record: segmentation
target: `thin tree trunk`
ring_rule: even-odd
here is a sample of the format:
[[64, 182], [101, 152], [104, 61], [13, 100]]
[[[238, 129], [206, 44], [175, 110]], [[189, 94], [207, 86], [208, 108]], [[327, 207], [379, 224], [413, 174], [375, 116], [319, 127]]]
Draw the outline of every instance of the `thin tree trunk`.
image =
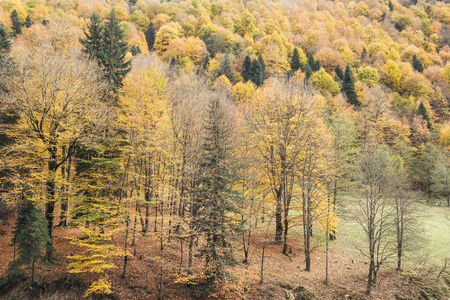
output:
[[55, 197], [56, 184], [55, 182], [57, 167], [57, 147], [53, 147], [48, 150], [50, 155], [50, 158], [48, 162], [48, 166], [49, 176], [46, 183], [47, 198], [46, 205], [45, 217], [48, 223], [49, 240], [47, 244], [46, 253], [46, 260], [52, 262], [52, 256], [54, 251], [53, 242], [53, 223], [54, 219]]

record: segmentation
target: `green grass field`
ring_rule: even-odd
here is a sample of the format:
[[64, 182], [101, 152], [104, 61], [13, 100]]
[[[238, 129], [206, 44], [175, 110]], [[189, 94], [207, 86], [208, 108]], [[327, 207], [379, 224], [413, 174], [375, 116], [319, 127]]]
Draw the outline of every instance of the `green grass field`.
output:
[[[450, 257], [450, 207], [446, 206], [435, 206], [436, 200], [431, 201], [433, 205], [428, 205], [421, 194], [416, 194], [417, 203], [415, 209], [416, 222], [409, 243], [408, 248], [405, 252], [404, 267], [420, 265], [439, 268], [443, 266], [443, 260]], [[358, 249], [366, 250], [367, 246], [367, 239], [361, 225], [354, 219], [359, 210], [358, 198], [347, 194], [342, 194], [339, 199], [340, 205], [340, 221], [338, 231], [338, 238], [335, 242], [331, 243], [330, 250], [344, 253], [353, 259], [366, 260]], [[391, 260], [395, 262], [396, 258], [394, 255]], [[439, 203], [444, 204], [441, 200]]]

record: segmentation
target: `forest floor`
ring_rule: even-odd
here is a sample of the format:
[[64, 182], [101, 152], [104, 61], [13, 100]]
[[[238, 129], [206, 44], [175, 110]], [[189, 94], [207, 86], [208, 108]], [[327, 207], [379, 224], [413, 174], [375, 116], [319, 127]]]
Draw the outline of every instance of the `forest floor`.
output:
[[[420, 212], [424, 214], [423, 223], [417, 230], [424, 241], [415, 249], [414, 254], [406, 257], [403, 272], [396, 271], [394, 261], [383, 266], [379, 275], [379, 282], [369, 298], [365, 293], [367, 283], [366, 278], [368, 270], [367, 260], [359, 249], [363, 250], [364, 237], [359, 226], [352, 218], [356, 206], [352, 199], [345, 199], [349, 204], [340, 213], [341, 219], [337, 240], [329, 243], [329, 281], [325, 283], [326, 254], [324, 240], [319, 231], [314, 233], [311, 271], [304, 271], [305, 267], [302, 233], [300, 226], [290, 228], [289, 242], [292, 252], [288, 255], [281, 254], [282, 246], [273, 242], [274, 237], [271, 229], [266, 238], [266, 230], [255, 230], [252, 234], [248, 264], [239, 263], [229, 268], [230, 284], [222, 287], [223, 293], [215, 297], [221, 299], [286, 299], [286, 291], [292, 291], [301, 285], [318, 299], [450, 299], [449, 288], [450, 282], [442, 280], [446, 275], [437, 280], [437, 273], [442, 269], [444, 257], [450, 258], [450, 207], [420, 204]], [[71, 262], [67, 257], [75, 252], [76, 247], [70, 243], [70, 239], [80, 234], [79, 229], [56, 227], [54, 235], [55, 246], [57, 251], [54, 263], [41, 265], [37, 271], [37, 281], [46, 287], [31, 295], [22, 284], [10, 290], [2, 299], [81, 299], [87, 283], [95, 279], [95, 275], [84, 274], [67, 276], [67, 265]], [[129, 262], [125, 279], [121, 277], [123, 265], [123, 258], [117, 258], [115, 262], [118, 268], [110, 271], [109, 276], [116, 299], [157, 299], [160, 264], [158, 236], [149, 235], [138, 239], [137, 245], [133, 250], [134, 256]], [[180, 241], [174, 238], [171, 243], [166, 245], [165, 253], [165, 280], [164, 293], [167, 299], [208, 299], [200, 293], [202, 286], [196, 283], [200, 279], [194, 279], [194, 284], [176, 283], [180, 277]], [[8, 264], [13, 258], [13, 249], [11, 245], [12, 229], [11, 225], [2, 225], [0, 229], [5, 231], [7, 235], [0, 235], [0, 277], [6, 274]], [[264, 271], [264, 283], [260, 283], [261, 254], [266, 240]], [[204, 262], [199, 258], [194, 258], [194, 271], [201, 272]], [[243, 258], [243, 252], [240, 245], [237, 241], [235, 259], [240, 262]], [[86, 285], [78, 284], [78, 289], [71, 289], [71, 280], [73, 276]], [[187, 245], [184, 245], [183, 266], [187, 261]], [[123, 236], [115, 241], [123, 246]], [[8, 220], [12, 221], [12, 214]]]

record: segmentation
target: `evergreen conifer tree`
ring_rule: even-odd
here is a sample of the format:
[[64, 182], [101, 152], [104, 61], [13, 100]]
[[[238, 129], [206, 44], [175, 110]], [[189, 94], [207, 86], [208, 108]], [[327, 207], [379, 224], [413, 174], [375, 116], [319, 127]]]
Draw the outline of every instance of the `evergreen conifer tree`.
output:
[[231, 189], [233, 181], [233, 177], [230, 167], [230, 141], [231, 137], [230, 124], [226, 117], [221, 101], [217, 99], [210, 102], [204, 127], [205, 131], [205, 138], [201, 149], [202, 153], [202, 159], [199, 165], [198, 189], [194, 204], [197, 215], [194, 221], [196, 230], [205, 236], [206, 244], [201, 251], [206, 260], [207, 266], [207, 273], [212, 281], [219, 278], [223, 275], [223, 268], [225, 264], [233, 261], [230, 251], [230, 245], [227, 241], [232, 233], [233, 224], [233, 220], [228, 214], [234, 210], [234, 197]]
[[28, 16], [27, 14], [27, 17], [25, 23], [26, 28], [30, 28], [32, 25], [31, 19], [29, 14]]
[[45, 19], [41, 21], [42, 26], [43, 25], [46, 26], [49, 24], [49, 20]]
[[423, 118], [427, 123], [427, 128], [430, 129], [432, 128], [432, 126], [429, 115], [427, 109], [423, 103], [422, 101], [421, 101], [418, 108], [418, 114], [422, 116]]
[[102, 66], [105, 70], [107, 79], [111, 90], [115, 93], [117, 93], [117, 89], [123, 86], [122, 82], [127, 73], [131, 71], [131, 61], [124, 60], [129, 46], [125, 40], [125, 34], [123, 30], [120, 26], [120, 23], [115, 14], [114, 8], [110, 13], [104, 28], [103, 34], [101, 42], [102, 44], [100, 56]]
[[367, 57], [367, 51], [365, 47], [364, 47], [361, 54], [361, 61], [364, 62], [365, 62], [365, 61]]
[[155, 32], [154, 25], [151, 21], [149, 25], [149, 26], [145, 33], [145, 36], [147, 43], [149, 51], [153, 51], [154, 44], [155, 40]]
[[135, 56], [142, 53], [141, 52], [141, 51], [139, 46], [135, 45], [133, 45], [131, 49], [131, 53], [134, 57]]
[[413, 62], [412, 64], [414, 69], [419, 72], [422, 73], [424, 69], [422, 62], [417, 58], [416, 54], [414, 54], [413, 57]]
[[306, 66], [304, 66], [304, 70], [305, 76], [304, 81], [307, 82], [308, 82], [308, 81], [311, 76], [313, 72], [310, 65], [308, 64], [310, 63], [306, 64]]
[[16, 10], [17, 9], [14, 9], [11, 14], [12, 27], [13, 31], [13, 35], [16, 36], [19, 34], [21, 34], [23, 20], [21, 19]]
[[10, 33], [7, 27], [2, 23], [0, 23], [0, 55], [6, 55], [10, 52], [11, 48], [11, 44]]
[[90, 18], [90, 23], [87, 27], [87, 32], [85, 32], [85, 38], [80, 38], [80, 42], [83, 46], [83, 50], [92, 60], [97, 60], [100, 65], [103, 63], [100, 61], [101, 57], [102, 42], [103, 28], [101, 24], [99, 16], [95, 12]]
[[178, 67], [178, 63], [175, 57], [173, 56], [172, 56], [169, 66], [171, 68], [176, 68]]
[[300, 69], [302, 65], [301, 65], [298, 48], [294, 48], [293, 53], [293, 54], [291, 62], [291, 69], [294, 73], [295, 72]]
[[341, 65], [337, 65], [335, 68], [335, 72], [338, 79], [342, 81], [344, 78], [344, 74], [340, 66]]
[[360, 104], [355, 91], [354, 80], [351, 69], [349, 65], [347, 65], [346, 68], [344, 76], [343, 87], [343, 91], [347, 97], [349, 103], [355, 106], [359, 106]]
[[256, 84], [258, 87], [264, 84], [264, 78], [260, 63], [258, 59], [256, 59], [252, 61], [252, 62], [250, 74], [250, 78], [252, 82]]
[[14, 232], [13, 243], [17, 245], [18, 253], [18, 259], [9, 267], [12, 269], [25, 265], [31, 266], [31, 283], [34, 284], [35, 265], [43, 256], [43, 251], [50, 239], [48, 235], [47, 222], [40, 210], [36, 208], [34, 204], [29, 200], [25, 200], [22, 206], [15, 224], [13, 234]]
[[220, 70], [221, 75], [225, 75], [233, 85], [234, 83], [234, 74], [233, 67], [232, 65], [228, 54], [226, 54], [222, 62], [221, 67], [221, 72]]
[[210, 59], [209, 55], [206, 55], [205, 60], [203, 66], [203, 70], [206, 72], [207, 71], [209, 67], [209, 63]]
[[391, 0], [389, 0], [388, 5], [390, 11], [392, 12], [394, 9], [394, 8], [393, 4]]
[[263, 58], [261, 54], [261, 52], [258, 56], [258, 60], [261, 66], [261, 70], [263, 75], [263, 81], [268, 78], [266, 71], [266, 66]]
[[250, 56], [247, 55], [244, 60], [243, 65], [243, 71], [242, 75], [244, 79], [245, 82], [249, 80], [250, 79], [250, 75], [252, 63]]

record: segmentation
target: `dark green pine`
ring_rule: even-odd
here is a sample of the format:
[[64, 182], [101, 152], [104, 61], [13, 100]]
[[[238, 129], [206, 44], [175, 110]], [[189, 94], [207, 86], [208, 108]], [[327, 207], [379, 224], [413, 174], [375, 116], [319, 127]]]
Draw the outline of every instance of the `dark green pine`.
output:
[[133, 45], [131, 49], [131, 53], [134, 57], [135, 56], [142, 53], [141, 52], [141, 51], [139, 46], [135, 45]]
[[293, 54], [291, 62], [291, 69], [294, 73], [295, 72], [300, 69], [302, 65], [300, 61], [299, 53], [298, 48], [294, 48]]
[[388, 5], [390, 11], [392, 12], [394, 9], [394, 8], [393, 4], [391, 0], [389, 0]]
[[100, 60], [101, 58], [102, 41], [103, 29], [99, 16], [95, 12], [90, 18], [90, 23], [87, 28], [87, 32], [85, 32], [85, 38], [80, 38], [80, 42], [83, 46], [83, 50], [91, 59], [96, 60], [101, 64]]
[[335, 68], [335, 72], [338, 79], [342, 81], [344, 78], [344, 74], [340, 66], [341, 65], [337, 65]]
[[26, 28], [30, 28], [32, 25], [31, 19], [29, 15], [28, 14], [25, 22], [25, 24]]
[[310, 65], [309, 64], [309, 63], [304, 66], [305, 79], [304, 77], [304, 81], [307, 82], [308, 82], [308, 81], [311, 76], [313, 72]]
[[252, 82], [256, 84], [258, 87], [264, 84], [264, 76], [262, 70], [261, 65], [258, 59], [256, 59], [252, 61], [252, 62], [250, 74], [250, 78]]
[[22, 20], [15, 9], [14, 9], [11, 14], [12, 27], [13, 31], [13, 35], [15, 36], [19, 34], [21, 34], [22, 26], [23, 21]]
[[40, 210], [36, 208], [34, 204], [29, 200], [25, 200], [21, 207], [18, 217], [15, 224], [13, 232], [14, 236], [12, 241], [16, 246], [18, 250], [18, 259], [9, 268], [13, 270], [19, 266], [26, 265], [31, 266], [32, 278], [32, 285], [34, 282], [34, 275], [35, 263], [43, 257], [43, 251], [50, 239], [48, 233], [47, 222]]
[[354, 80], [351, 69], [349, 65], [347, 65], [345, 71], [343, 85], [343, 91], [347, 97], [348, 102], [353, 105], [356, 106], [360, 106], [360, 103], [357, 97], [355, 90]]
[[106, 77], [109, 83], [111, 90], [115, 93], [117, 93], [117, 89], [123, 86], [122, 82], [125, 77], [131, 70], [131, 61], [124, 59], [128, 50], [128, 45], [125, 39], [125, 34], [121, 27], [119, 21], [115, 15], [115, 10], [113, 9], [109, 15], [104, 28], [100, 58], [105, 69], [106, 73]]
[[232, 65], [228, 54], [226, 54], [222, 62], [221, 67], [221, 75], [225, 75], [229, 80], [233, 85], [234, 83], [234, 74], [233, 67]]
[[250, 75], [252, 63], [250, 56], [247, 55], [244, 60], [243, 65], [243, 71], [242, 75], [244, 79], [244, 80], [246, 83], [249, 79], [250, 81]]
[[367, 57], [367, 51], [365, 47], [364, 47], [361, 54], [361, 61], [364, 62], [365, 62], [365, 61]]
[[10, 33], [7, 27], [2, 23], [0, 23], [0, 54], [7, 54], [10, 52], [11, 48], [11, 44]]
[[422, 73], [424, 69], [422, 62], [417, 58], [416, 54], [413, 55], [413, 60], [412, 64], [414, 69], [419, 72]]
[[145, 37], [146, 39], [149, 51], [153, 51], [154, 47], [155, 37], [156, 32], [155, 34], [154, 24], [151, 21], [149, 25], [149, 26], [145, 33]]
[[427, 123], [427, 128], [430, 129], [432, 128], [432, 126], [429, 115], [427, 109], [423, 103], [422, 101], [421, 101], [418, 108], [418, 114], [422, 116], [423, 118]]
[[173, 55], [172, 57], [169, 65], [171, 69], [172, 68], [177, 68], [178, 64], [178, 63], [175, 57]]
[[207, 116], [204, 125], [205, 137], [201, 149], [201, 160], [199, 166], [197, 184], [197, 192], [194, 201], [194, 216], [193, 223], [197, 232], [203, 234], [207, 237], [206, 242], [200, 252], [206, 259], [209, 263], [209, 273], [213, 278], [221, 275], [223, 265], [234, 261], [229, 248], [231, 244], [227, 242], [233, 232], [233, 219], [229, 217], [229, 212], [235, 211], [234, 200], [234, 195], [231, 188], [234, 181], [234, 176], [230, 169], [230, 157], [231, 151], [230, 144], [231, 134], [229, 121], [226, 120], [223, 107], [219, 99], [215, 99], [210, 102], [207, 112]]
[[209, 67], [209, 63], [210, 59], [209, 55], [206, 55], [205, 60], [203, 64], [203, 70], [206, 71], [207, 71]]

